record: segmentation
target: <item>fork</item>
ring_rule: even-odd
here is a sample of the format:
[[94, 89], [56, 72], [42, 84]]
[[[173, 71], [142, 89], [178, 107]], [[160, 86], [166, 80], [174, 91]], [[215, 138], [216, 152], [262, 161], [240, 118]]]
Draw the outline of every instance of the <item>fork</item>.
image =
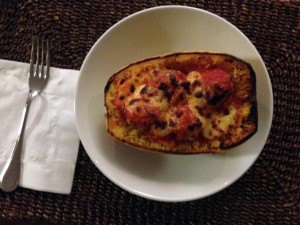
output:
[[[42, 37], [41, 48], [39, 39], [36, 41], [32, 40], [31, 54], [29, 74], [29, 92], [24, 109], [23, 108], [21, 123], [19, 129], [17, 139], [14, 148], [9, 157], [0, 175], [0, 188], [7, 192], [15, 190], [18, 185], [19, 181], [21, 160], [22, 140], [24, 132], [26, 125], [26, 121], [31, 102], [44, 88], [48, 82], [50, 71], [50, 56], [49, 52], [50, 50], [48, 38], [46, 41]], [[34, 69], [35, 54], [36, 50], [36, 64]], [[46, 47], [46, 51], [44, 51], [45, 45]], [[46, 71], [45, 68], [45, 63], [46, 65]]]

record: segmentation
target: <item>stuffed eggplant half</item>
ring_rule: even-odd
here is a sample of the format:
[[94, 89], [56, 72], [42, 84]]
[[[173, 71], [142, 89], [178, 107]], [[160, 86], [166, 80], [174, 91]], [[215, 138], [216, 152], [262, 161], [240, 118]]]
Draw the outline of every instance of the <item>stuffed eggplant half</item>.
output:
[[105, 88], [105, 105], [107, 113], [107, 130], [109, 134], [121, 142], [146, 150], [182, 154], [205, 153], [218, 153], [242, 143], [251, 137], [257, 130], [257, 116], [255, 74], [250, 64], [233, 56], [226, 54], [192, 52], [194, 53], [179, 53], [147, 59], [132, 64], [111, 76]]

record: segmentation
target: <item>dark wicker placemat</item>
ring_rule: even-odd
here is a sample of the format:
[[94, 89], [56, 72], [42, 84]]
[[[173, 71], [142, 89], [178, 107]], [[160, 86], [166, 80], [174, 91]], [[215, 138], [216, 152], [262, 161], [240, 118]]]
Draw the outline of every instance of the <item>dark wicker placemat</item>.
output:
[[18, 187], [16, 192], [8, 194], [0, 191], [0, 223], [37, 224], [90, 224], [94, 223], [105, 224], [297, 224], [300, 220], [299, 215], [300, 131], [300, 98], [299, 51], [299, 1], [206, 1], [202, 0], [162, 1], [155, 0], [123, 1], [114, 0], [110, 1], [37, 1], [33, 0], [21, 1], [0, 0], [0, 58], [28, 62], [29, 58], [29, 46], [33, 35], [45, 34], [50, 36], [55, 46], [52, 52], [52, 66], [79, 69], [89, 49], [105, 30], [124, 17], [137, 11], [157, 5], [170, 4], [189, 5], [208, 10], [225, 18], [234, 24], [246, 34], [258, 49], [265, 62], [272, 80], [275, 104], [273, 126], [267, 143], [261, 155], [252, 168], [240, 179], [226, 190], [201, 200], [184, 203], [163, 203], [151, 201], [132, 195], [116, 186], [100, 173], [88, 157], [81, 145], [80, 148], [72, 193], [68, 196], [34, 191]]

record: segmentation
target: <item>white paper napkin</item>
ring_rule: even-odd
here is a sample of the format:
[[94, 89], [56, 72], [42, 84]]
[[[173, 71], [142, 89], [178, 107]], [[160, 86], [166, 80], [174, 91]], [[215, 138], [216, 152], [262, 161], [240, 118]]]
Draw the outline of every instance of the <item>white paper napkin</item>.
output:
[[[65, 69], [51, 68], [50, 73], [50, 78], [46, 87], [32, 102], [27, 120], [26, 128], [23, 141], [20, 183], [20, 186], [41, 191], [69, 194], [71, 191], [73, 180], [75, 167], [79, 144], [79, 138], [76, 129], [75, 122], [74, 107], [75, 87], [78, 79], [79, 71], [69, 70]], [[28, 80], [28, 76], [29, 64], [9, 61], [5, 60], [0, 60], [0, 172], [13, 149], [17, 136], [17, 132], [20, 125], [22, 111], [29, 91]]]

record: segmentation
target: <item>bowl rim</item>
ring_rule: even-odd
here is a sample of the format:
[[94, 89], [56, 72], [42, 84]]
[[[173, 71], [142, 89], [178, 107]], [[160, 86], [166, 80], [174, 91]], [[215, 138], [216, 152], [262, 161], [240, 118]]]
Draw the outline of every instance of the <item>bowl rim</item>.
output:
[[[86, 56], [84, 60], [80, 69], [79, 76], [76, 87], [75, 94], [74, 106], [76, 127], [80, 140], [86, 152], [91, 160], [98, 169], [111, 181], [118, 186], [132, 194], [152, 200], [166, 202], [181, 202], [192, 201], [204, 198], [212, 195], [228, 187], [234, 183], [246, 173], [249, 169], [255, 162], [261, 153], [265, 145], [269, 135], [271, 128], [273, 119], [273, 90], [271, 80], [268, 72], [264, 62], [261, 56], [256, 48], [245, 34], [234, 25], [225, 19], [220, 16], [210, 12], [203, 9], [198, 8], [189, 6], [173, 5], [163, 5], [145, 9], [134, 13], [125, 17], [116, 23], [103, 33], [94, 44]], [[254, 51], [258, 56], [258, 58], [262, 64], [262, 68], [266, 75], [267, 75], [266, 79], [270, 86], [269, 92], [270, 98], [270, 106], [271, 120], [269, 124], [267, 124], [267, 132], [268, 134], [264, 140], [262, 140], [263, 144], [260, 150], [253, 160], [246, 168], [246, 169], [239, 174], [235, 178], [213, 190], [201, 195], [193, 195], [186, 197], [180, 197], [176, 198], [172, 197], [160, 197], [145, 193], [131, 188], [127, 186], [120, 182], [105, 171], [101, 167], [95, 158], [93, 151], [89, 151], [88, 143], [84, 142], [81, 138], [83, 134], [80, 129], [80, 124], [78, 115], [79, 113], [79, 107], [77, 101], [79, 94], [80, 83], [81, 83], [84, 76], [83, 73], [89, 60], [97, 45], [112, 31], [118, 26], [124, 22], [132, 18], [141, 14], [157, 10], [161, 10], [163, 9], [184, 9], [191, 10], [206, 14], [221, 20], [236, 31], [253, 47]]]

